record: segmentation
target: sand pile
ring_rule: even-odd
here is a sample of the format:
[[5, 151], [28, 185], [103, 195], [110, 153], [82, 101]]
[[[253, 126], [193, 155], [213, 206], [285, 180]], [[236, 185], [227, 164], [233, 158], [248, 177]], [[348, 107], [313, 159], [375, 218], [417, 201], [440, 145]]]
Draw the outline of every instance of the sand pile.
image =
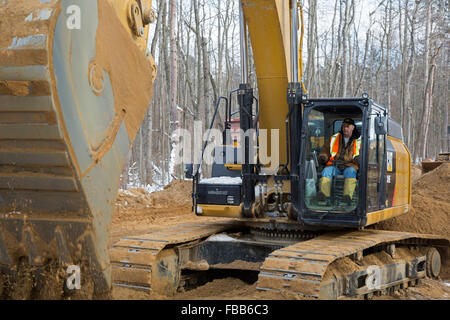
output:
[[185, 205], [190, 206], [192, 203], [191, 192], [192, 194], [192, 181], [182, 180], [175, 180], [167, 186], [161, 191], [150, 194], [150, 198], [158, 205], [164, 206], [177, 205]]
[[154, 220], [158, 218], [161, 225], [167, 222], [163, 219], [177, 216], [179, 217], [189, 215], [196, 216], [191, 212], [192, 202], [191, 198], [192, 186], [192, 181], [177, 180], [166, 186], [162, 191], [150, 193], [144, 189], [140, 188], [119, 191], [116, 201], [116, 208], [113, 218], [113, 225], [116, 225], [115, 229], [125, 227], [130, 230], [144, 226], [153, 226], [158, 223]]
[[135, 188], [137, 189], [121, 190], [119, 191], [118, 196], [115, 204], [123, 208], [132, 208], [149, 207], [154, 204], [151, 200], [150, 195], [145, 189], [139, 188]]
[[110, 236], [110, 246], [124, 236], [144, 234], [156, 229], [187, 222], [188, 220], [199, 219], [192, 211], [191, 194], [191, 187], [192, 181], [176, 180], [167, 186], [162, 191], [150, 193], [144, 189], [140, 188], [125, 190], [120, 190], [115, 205], [115, 210], [112, 221], [112, 228]]
[[115, 206], [115, 211], [113, 215], [109, 244], [111, 246], [123, 237], [133, 235], [141, 235], [178, 225], [188, 223], [197, 223], [221, 221], [225, 218], [199, 217], [192, 212], [192, 202], [191, 198], [192, 188], [192, 181], [177, 180], [166, 186], [162, 191], [150, 193], [141, 188], [125, 190], [121, 190], [118, 195]]
[[165, 187], [162, 191], [150, 193], [143, 188], [139, 188], [124, 190], [120, 190], [115, 204], [124, 209], [133, 209], [156, 208], [185, 205], [189, 206], [192, 202], [191, 198], [192, 186], [192, 181], [176, 180]]
[[417, 178], [414, 174], [414, 167], [413, 171], [412, 208], [408, 214], [383, 222], [376, 226], [377, 229], [433, 234], [444, 235], [450, 238], [450, 163], [446, 163], [433, 170]]
[[421, 164], [413, 164], [411, 170], [412, 183], [414, 184], [422, 175], [422, 168]]

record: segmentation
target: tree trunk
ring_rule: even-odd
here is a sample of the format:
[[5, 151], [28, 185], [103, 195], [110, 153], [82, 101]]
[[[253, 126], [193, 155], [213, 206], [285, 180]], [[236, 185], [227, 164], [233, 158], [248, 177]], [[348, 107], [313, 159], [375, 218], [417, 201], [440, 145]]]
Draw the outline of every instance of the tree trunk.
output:
[[429, 58], [430, 46], [431, 24], [431, 0], [427, 0], [426, 5], [426, 21], [425, 38], [424, 61], [424, 95], [423, 110], [421, 119], [420, 126], [417, 130], [418, 136], [419, 137], [417, 150], [417, 154], [421, 159], [425, 159], [429, 120], [431, 116], [430, 93], [431, 93], [430, 80], [429, 82], [431, 71], [429, 67], [430, 63]]

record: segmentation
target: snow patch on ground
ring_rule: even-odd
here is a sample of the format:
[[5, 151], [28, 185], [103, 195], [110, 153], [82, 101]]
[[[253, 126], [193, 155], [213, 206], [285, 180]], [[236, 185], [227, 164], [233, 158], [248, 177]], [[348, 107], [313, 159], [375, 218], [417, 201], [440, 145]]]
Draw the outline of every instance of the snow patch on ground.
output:
[[208, 178], [202, 179], [201, 178], [200, 183], [205, 184], [217, 184], [234, 185], [238, 185], [242, 184], [242, 178], [240, 177], [228, 177], [224, 176], [222, 177]]

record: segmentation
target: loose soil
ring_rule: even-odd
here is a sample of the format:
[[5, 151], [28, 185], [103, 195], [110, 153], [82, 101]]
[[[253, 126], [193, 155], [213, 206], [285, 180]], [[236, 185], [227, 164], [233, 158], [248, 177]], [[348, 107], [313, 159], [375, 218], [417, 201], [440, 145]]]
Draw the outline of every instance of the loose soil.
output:
[[[134, 189], [119, 192], [110, 240], [111, 245], [124, 236], [137, 235], [177, 225], [181, 223], [208, 221], [226, 221], [226, 219], [217, 218], [197, 217], [191, 210], [191, 195], [192, 181], [175, 180], [162, 191], [149, 194], [143, 189]], [[450, 205], [449, 200], [450, 164], [445, 164], [422, 176], [420, 167], [413, 167], [412, 176], [413, 182], [412, 203], [413, 207], [409, 214], [391, 220], [380, 224], [375, 228], [379, 229], [436, 234], [450, 236], [450, 228], [449, 219]], [[180, 300], [187, 299], [239, 300], [255, 299], [280, 300], [305, 299], [296, 295], [257, 291], [255, 283], [249, 283], [241, 279], [233, 277], [226, 277], [213, 280], [192, 290], [181, 292], [172, 297], [152, 295], [122, 288], [113, 288], [113, 299], [147, 299]], [[373, 299], [400, 300], [409, 300], [450, 299], [450, 268], [448, 261], [441, 272], [441, 278], [437, 280], [425, 279], [417, 286], [397, 291], [391, 296], [380, 296]], [[332, 265], [324, 277], [330, 277], [335, 272], [347, 271], [352, 272], [357, 271], [359, 267], [350, 259], [344, 258]], [[378, 253], [364, 261], [363, 265], [377, 264], [393, 261], [388, 254]], [[400, 250], [399, 259], [403, 256]]]
[[379, 229], [410, 232], [443, 235], [450, 238], [450, 167], [450, 163], [445, 163], [434, 170], [422, 175], [417, 171], [417, 167], [413, 169], [412, 208], [409, 213], [378, 224], [375, 228]]

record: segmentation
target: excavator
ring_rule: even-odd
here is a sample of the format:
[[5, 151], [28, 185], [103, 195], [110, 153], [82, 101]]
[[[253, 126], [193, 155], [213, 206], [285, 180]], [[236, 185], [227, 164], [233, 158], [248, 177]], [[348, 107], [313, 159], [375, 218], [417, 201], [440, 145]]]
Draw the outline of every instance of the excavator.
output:
[[[154, 19], [150, 0], [17, 0], [2, 2], [0, 14], [0, 297], [12, 299], [48, 299], [73, 298], [77, 291], [77, 276], [81, 276], [81, 291], [86, 290], [88, 297], [108, 297], [113, 286], [169, 295], [202, 279], [211, 270], [235, 269], [258, 272], [257, 289], [263, 291], [286, 292], [311, 298], [336, 299], [343, 297], [366, 297], [415, 284], [424, 277], [438, 277], [443, 259], [447, 259], [450, 239], [441, 236], [377, 230], [369, 228], [376, 223], [408, 212], [411, 202], [410, 155], [402, 140], [401, 128], [387, 116], [387, 109], [366, 96], [359, 98], [310, 99], [302, 83], [298, 35], [300, 6], [297, 1], [273, 0], [240, 0], [242, 83], [236, 91], [239, 113], [233, 113], [231, 99], [225, 97], [227, 113], [226, 129], [238, 122], [242, 132], [255, 131], [232, 144], [216, 147], [212, 176], [219, 179], [213, 183], [200, 175], [199, 164], [191, 173], [193, 185], [193, 211], [200, 216], [224, 217], [226, 221], [185, 224], [139, 236], [133, 235], [123, 238], [108, 250], [108, 237], [120, 175], [130, 148], [148, 108], [157, 71], [152, 57], [146, 53], [149, 25]], [[337, 131], [343, 120], [352, 117], [361, 134], [360, 168], [351, 204], [342, 201], [342, 177], [336, 176], [331, 185], [331, 202], [323, 202], [315, 197], [321, 169], [316, 159], [322, 143]], [[280, 165], [262, 165], [263, 129], [279, 131], [279, 135], [266, 149], [280, 149]], [[248, 37], [251, 41], [257, 77], [258, 96], [249, 83]], [[223, 153], [229, 151], [238, 156], [223, 161]], [[256, 135], [256, 156], [249, 151]], [[231, 119], [233, 114], [239, 114], [239, 120]], [[229, 140], [229, 129], [223, 136]]]
[[157, 67], [147, 49], [149, 26], [155, 17], [150, 0], [13, 0], [0, 2], [0, 298], [17, 299], [49, 299], [72, 298], [82, 290], [85, 298], [108, 296], [111, 288], [111, 271], [108, 248], [108, 236], [121, 172], [127, 160], [128, 153], [150, 104]]
[[[407, 213], [411, 206], [411, 156], [403, 140], [401, 126], [388, 116], [388, 109], [365, 95], [354, 98], [309, 98], [302, 82], [301, 50], [303, 35], [298, 33], [303, 23], [302, 3], [296, 0], [240, 0], [241, 85], [227, 96], [218, 98], [210, 128], [220, 107], [225, 105], [225, 120], [222, 144], [215, 146], [209, 178], [201, 175], [202, 163], [186, 165], [186, 176], [193, 181], [193, 210], [197, 216], [229, 218], [222, 222], [185, 224], [143, 235], [126, 237], [115, 243], [110, 251], [114, 286], [122, 287], [170, 296], [201, 281], [207, 272], [221, 270], [245, 270], [259, 273], [256, 284], [257, 290], [290, 294], [313, 299], [337, 299], [347, 297], [372, 297], [415, 285], [424, 277], [438, 278], [443, 260], [447, 262], [450, 238], [442, 236], [379, 230], [370, 227], [382, 221]], [[343, 120], [351, 118], [360, 134], [359, 168], [353, 188], [346, 186], [345, 177], [337, 174], [329, 184], [329, 199], [325, 201], [317, 196], [324, 166], [317, 159], [324, 143], [341, 130]], [[258, 95], [249, 83], [249, 43], [250, 38], [257, 78]], [[240, 127], [240, 138], [232, 137], [230, 130], [238, 122]], [[233, 93], [237, 96], [237, 110], [233, 111]], [[330, 161], [332, 166], [340, 166], [339, 161]], [[269, 142], [267, 131], [274, 132]], [[271, 150], [271, 157], [267, 157], [267, 150]], [[206, 148], [206, 140], [201, 159]]]

